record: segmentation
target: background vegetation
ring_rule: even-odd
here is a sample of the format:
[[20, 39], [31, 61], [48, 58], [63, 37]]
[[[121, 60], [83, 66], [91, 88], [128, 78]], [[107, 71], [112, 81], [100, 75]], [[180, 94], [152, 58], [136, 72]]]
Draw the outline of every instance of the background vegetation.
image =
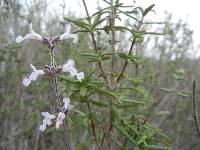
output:
[[[63, 135], [61, 130], [50, 129], [45, 133], [41, 133], [37, 130], [41, 122], [41, 111], [45, 110], [54, 109], [55, 95], [53, 89], [53, 84], [48, 80], [41, 80], [32, 84], [29, 88], [25, 88], [22, 84], [23, 77], [30, 72], [29, 65], [31, 63], [41, 68], [45, 64], [49, 64], [49, 60], [48, 49], [44, 46], [36, 41], [27, 41], [22, 44], [15, 44], [15, 37], [21, 33], [26, 34], [28, 30], [28, 24], [32, 22], [36, 31], [45, 35], [62, 33], [64, 29], [64, 24], [58, 21], [58, 14], [54, 14], [44, 19], [44, 16], [47, 12], [48, 3], [44, 0], [36, 0], [32, 3], [23, 4], [16, 0], [4, 0], [0, 2], [0, 134], [0, 149], [5, 150], [11, 150], [64, 149]], [[200, 63], [198, 57], [191, 56], [191, 50], [193, 54], [197, 53], [193, 46], [192, 31], [186, 22], [180, 20], [175, 23], [171, 21], [172, 15], [166, 13], [165, 23], [160, 25], [145, 27], [149, 30], [154, 30], [166, 34], [162, 36], [151, 35], [147, 36], [136, 44], [138, 55], [144, 56], [144, 62], [139, 67], [136, 75], [135, 66], [128, 65], [126, 72], [127, 75], [132, 75], [130, 82], [123, 83], [122, 85], [133, 85], [139, 89], [140, 96], [144, 101], [148, 99], [148, 107], [143, 108], [141, 112], [150, 123], [160, 128], [162, 132], [168, 136], [166, 144], [172, 145], [172, 150], [177, 150], [200, 149], [200, 144], [195, 133], [195, 127], [192, 115], [192, 102], [191, 97], [193, 80], [198, 81], [200, 77], [199, 70]], [[95, 149], [91, 143], [92, 135], [90, 130], [85, 130], [89, 127], [88, 114], [84, 113], [87, 109], [85, 104], [80, 102], [80, 98], [73, 96], [72, 103], [78, 111], [74, 111], [67, 120], [70, 136], [76, 146], [76, 149]], [[76, 61], [76, 66], [85, 72], [88, 77], [92, 70], [97, 70], [94, 64], [88, 63], [86, 58], [80, 54], [92, 51], [91, 40], [85, 33], [79, 33], [79, 41], [75, 48], [70, 42], [65, 41], [60, 44], [56, 51], [57, 63], [61, 64], [69, 58], [74, 58]], [[109, 49], [109, 41], [109, 37], [104, 34], [99, 33], [96, 36], [100, 45]], [[98, 115], [105, 115], [105, 110], [92, 105], [97, 124], [98, 122]], [[64, 80], [60, 86], [63, 95], [71, 95], [68, 89], [74, 88], [67, 85]], [[123, 49], [128, 44], [125, 40], [125, 34], [120, 34], [117, 40], [122, 41], [118, 45], [118, 49]], [[128, 116], [131, 111], [137, 111], [135, 107], [124, 106], [128, 110], [123, 112], [123, 116]], [[118, 60], [117, 67], [120, 70], [123, 61]], [[70, 13], [63, 16], [69, 18], [76, 18]], [[117, 131], [113, 133], [115, 138], [110, 141], [118, 139]], [[95, 95], [100, 99], [106, 99], [100, 95]], [[78, 29], [77, 26], [72, 26], [74, 31]], [[104, 69], [109, 67], [103, 63]], [[127, 25], [130, 20], [126, 20]], [[113, 145], [112, 149], [117, 149]], [[81, 94], [84, 94], [84, 88]], [[196, 94], [199, 95], [199, 89]], [[66, 19], [64, 23], [68, 23]], [[102, 112], [100, 114], [94, 112]], [[138, 114], [141, 109], [136, 113]], [[123, 94], [129, 94], [128, 92]]]

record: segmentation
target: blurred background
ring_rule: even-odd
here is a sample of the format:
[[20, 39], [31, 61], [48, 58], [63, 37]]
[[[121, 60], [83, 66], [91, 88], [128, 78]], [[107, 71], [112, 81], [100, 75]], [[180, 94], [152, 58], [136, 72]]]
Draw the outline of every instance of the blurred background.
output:
[[[59, 1], [43, 0], [0, 0], [0, 150], [45, 150], [64, 149], [61, 139], [62, 135], [60, 131], [54, 132], [50, 130], [46, 133], [42, 134], [37, 130], [41, 122], [41, 116], [40, 112], [53, 106], [55, 98], [52, 82], [48, 80], [41, 80], [32, 84], [29, 88], [25, 88], [22, 84], [23, 79], [31, 72], [29, 64], [33, 64], [39, 68], [43, 68], [44, 64], [49, 64], [49, 52], [47, 48], [37, 41], [26, 41], [20, 44], [15, 44], [15, 39], [17, 35], [25, 35], [28, 31], [29, 23], [33, 22], [33, 28], [36, 32], [46, 36], [62, 34], [66, 23], [63, 19], [64, 15], [71, 18], [82, 17], [85, 15], [81, 0], [72, 2], [68, 0]], [[199, 45], [198, 41], [199, 33], [197, 26], [200, 22], [192, 17], [193, 9], [188, 10], [189, 6], [184, 9], [178, 9], [182, 4], [174, 2], [174, 5], [169, 2], [160, 5], [161, 1], [155, 8], [156, 13], [148, 17], [149, 21], [164, 22], [161, 24], [151, 24], [147, 26], [148, 30], [166, 33], [162, 36], [146, 36], [142, 44], [137, 44], [140, 54], [145, 56], [145, 63], [142, 67], [140, 75], [145, 81], [144, 85], [147, 89], [154, 102], [151, 106], [152, 111], [168, 111], [170, 113], [160, 118], [148, 118], [153, 122], [165, 133], [170, 137], [173, 150], [179, 150], [200, 149], [200, 143], [195, 134], [195, 128], [192, 116], [192, 102], [191, 98], [192, 88], [192, 81], [197, 80], [197, 99], [200, 94], [198, 82], [200, 78], [200, 74]], [[81, 58], [80, 53], [91, 49], [91, 43], [87, 35], [80, 33], [78, 45], [74, 46], [72, 42], [64, 41], [59, 45], [56, 51], [57, 64], [62, 64], [69, 58], [75, 58], [77, 67], [85, 72], [89, 72], [88, 63]], [[90, 13], [95, 12], [96, 9], [105, 5], [99, 1], [91, 1], [87, 1]], [[82, 129], [79, 130], [80, 123], [73, 122], [77, 130], [73, 136], [81, 141]], [[138, 0], [138, 5], [148, 5], [142, 0]], [[126, 35], [119, 35], [122, 42]], [[84, 143], [76, 142], [81, 145], [76, 147], [80, 149]], [[166, 4], [174, 6], [168, 10]], [[130, 22], [124, 18], [124, 23], [128, 24]], [[126, 4], [134, 4], [134, 1], [130, 1]], [[72, 30], [76, 31], [76, 26], [72, 26]], [[126, 42], [118, 46], [126, 46]], [[197, 110], [199, 107], [199, 98], [197, 104]], [[102, 34], [100, 41], [104, 38]], [[193, 40], [193, 32], [195, 35]]]

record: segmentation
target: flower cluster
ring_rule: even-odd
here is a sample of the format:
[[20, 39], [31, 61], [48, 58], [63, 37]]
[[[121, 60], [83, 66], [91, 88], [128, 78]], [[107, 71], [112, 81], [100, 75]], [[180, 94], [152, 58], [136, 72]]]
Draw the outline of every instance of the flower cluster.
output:
[[[82, 79], [84, 79], [84, 73], [82, 72], [78, 72], [76, 68], [75, 69], [75, 65], [74, 60], [70, 59], [67, 62], [67, 63], [60, 67], [60, 65], [58, 68], [54, 68], [54, 70], [52, 69], [54, 71], [48, 70], [47, 72], [47, 67], [46, 67], [42, 70], [37, 70], [36, 67], [31, 64], [31, 68], [33, 71], [30, 76], [23, 79], [23, 82], [24, 86], [29, 86], [32, 81], [36, 81], [37, 78], [42, 75], [46, 75], [59, 73], [60, 71], [63, 72], [69, 72], [71, 77], [77, 77], [75, 78], [81, 82]], [[57, 70], [59, 71], [56, 71]]]
[[[30, 24], [29, 29], [29, 33], [24, 36], [17, 36], [16, 40], [17, 44], [27, 39], [32, 39], [42, 41], [43, 44], [47, 46], [50, 51], [52, 55], [51, 66], [47, 66], [47, 65], [41, 70], [37, 70], [35, 66], [31, 64], [30, 67], [31, 65], [32, 72], [29, 77], [24, 78], [23, 81], [24, 86], [29, 86], [32, 81], [36, 81], [38, 77], [43, 75], [48, 76], [54, 76], [58, 74], [59, 73], [66, 73], [66, 72], [70, 73], [70, 76], [77, 79], [80, 83], [83, 78], [84, 80], [84, 73], [82, 72], [78, 72], [76, 68], [75, 69], [75, 64], [74, 60], [70, 59], [67, 62], [67, 63], [61, 66], [56, 66], [55, 67], [53, 54], [54, 54], [55, 47], [59, 41], [70, 38], [73, 39], [73, 43], [75, 44], [78, 42], [78, 38], [77, 34], [74, 34], [70, 33], [71, 27], [70, 25], [67, 25], [65, 33], [59, 36], [49, 37], [49, 38], [42, 36], [35, 32], [32, 28], [32, 24]], [[42, 116], [44, 117], [43, 122], [40, 126], [39, 128], [41, 131], [45, 131], [47, 127], [52, 125], [54, 121], [57, 130], [65, 118], [66, 114], [74, 107], [70, 104], [70, 99], [68, 98], [64, 98], [63, 101], [63, 106], [60, 106], [61, 101], [60, 103], [59, 101], [59, 109], [53, 115], [48, 112], [42, 112]]]
[[61, 124], [62, 124], [65, 117], [65, 113], [68, 113], [72, 108], [73, 110], [73, 106], [70, 103], [70, 99], [68, 98], [64, 98], [63, 101], [64, 105], [63, 106], [62, 111], [61, 111], [54, 115], [52, 115], [47, 112], [42, 112], [42, 116], [44, 117], [43, 122], [42, 126], [41, 124], [39, 128], [41, 131], [45, 131], [47, 127], [48, 126], [52, 125], [52, 121], [53, 119], [56, 125], [56, 129], [58, 129]]
[[[18, 37], [17, 35], [16, 42], [17, 43], [19, 43], [25, 40], [26, 39], [32, 39], [41, 41], [45, 42], [43, 41], [47, 38], [43, 36], [42, 36], [35, 32], [32, 28], [32, 22], [29, 27], [30, 33], [26, 34], [24, 37], [20, 35]], [[71, 38], [73, 39], [73, 43], [76, 44], [78, 42], [78, 38], [77, 34], [74, 34], [70, 33], [71, 27], [70, 23], [68, 26], [67, 24], [66, 31], [66, 32], [61, 35], [60, 35], [58, 40], [61, 40], [59, 41], [66, 39]]]

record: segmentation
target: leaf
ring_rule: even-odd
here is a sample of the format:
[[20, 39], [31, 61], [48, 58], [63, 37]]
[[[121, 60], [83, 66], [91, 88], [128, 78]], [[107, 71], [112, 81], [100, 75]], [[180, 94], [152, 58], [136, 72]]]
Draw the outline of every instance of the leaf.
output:
[[115, 122], [114, 121], [113, 125], [117, 130], [129, 140], [132, 144], [136, 145], [136, 142], [130, 134], [129, 136], [129, 134], [123, 126], [118, 124]]
[[71, 19], [64, 17], [65, 21], [66, 19], [67, 21], [72, 23], [87, 30], [87, 31], [91, 31], [89, 29], [89, 25], [84, 22], [84, 21], [76, 19]]
[[144, 147], [150, 150], [171, 150], [171, 148], [170, 147], [166, 147], [154, 145], [148, 145], [144, 146]]
[[112, 28], [116, 28], [114, 29], [119, 30], [123, 32], [123, 30], [126, 30], [132, 33], [133, 33], [133, 31], [126, 27], [122, 26], [115, 26]]
[[90, 101], [91, 103], [100, 107], [109, 107], [109, 104], [103, 102], [97, 101]]
[[89, 126], [89, 121], [87, 117], [84, 118], [82, 124], [83, 122], [83, 127], [88, 128]]
[[161, 112], [156, 112], [155, 115], [169, 115], [171, 113], [168, 111], [159, 111]]
[[80, 90], [80, 95], [84, 97], [84, 95], [85, 97], [87, 93], [87, 89], [85, 87], [81, 87]]
[[98, 13], [97, 16], [96, 16], [94, 21], [92, 25], [92, 30], [96, 29], [95, 28], [99, 23], [101, 17], [101, 13]]
[[144, 16], [146, 16], [151, 10], [152, 12], [152, 10], [155, 5], [156, 4], [153, 4], [151, 5], [147, 8], [144, 10], [143, 15]]

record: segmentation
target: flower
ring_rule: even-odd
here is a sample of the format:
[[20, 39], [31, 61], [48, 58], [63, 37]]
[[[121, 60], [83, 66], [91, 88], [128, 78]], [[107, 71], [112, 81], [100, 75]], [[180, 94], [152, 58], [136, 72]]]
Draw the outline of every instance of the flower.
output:
[[42, 70], [37, 70], [36, 67], [31, 64], [32, 65], [30, 65], [33, 71], [29, 77], [28, 78], [24, 78], [23, 83], [26, 87], [27, 86], [32, 82], [30, 81], [35, 81], [36, 80], [38, 76], [43, 75], [46, 73]]
[[32, 22], [29, 27], [30, 33], [26, 34], [24, 37], [20, 35], [21, 36], [17, 36], [16, 41], [16, 43], [19, 43], [26, 39], [33, 39], [43, 41], [43, 37], [35, 32], [32, 28]]
[[78, 42], [78, 38], [77, 34], [72, 34], [70, 33], [71, 27], [70, 23], [68, 26], [67, 24], [66, 31], [64, 34], [60, 35], [60, 40], [63, 40], [68, 38], [72, 38], [73, 39], [73, 43], [76, 44]]
[[76, 74], [76, 78], [81, 82], [82, 79], [84, 79], [84, 74], [85, 73], [81, 72]]
[[72, 77], [74, 77], [77, 73], [77, 71], [74, 65], [74, 60], [70, 59], [69, 59], [66, 64], [64, 64], [62, 68], [62, 72], [69, 72]]
[[43, 122], [42, 126], [41, 124], [39, 128], [41, 131], [45, 131], [48, 124], [49, 127], [52, 123], [51, 122], [51, 120], [56, 118], [56, 116], [54, 115], [52, 115], [47, 112], [42, 112], [42, 116], [44, 116]]
[[59, 112], [57, 116], [56, 123], [56, 129], [58, 129], [61, 124], [62, 124], [63, 120], [65, 117], [65, 113], [61, 112]]
[[65, 111], [68, 110], [74, 109], [73, 108], [73, 107], [70, 103], [70, 98], [66, 97], [63, 99], [64, 106], [63, 107]]
[[83, 72], [79, 72], [78, 74], [77, 68], [76, 70], [74, 60], [70, 59], [69, 59], [66, 64], [65, 63], [62, 67], [62, 72], [69, 72], [72, 77], [75, 77], [75, 75], [77, 79], [81, 82], [82, 79], [84, 79], [84, 73]]

